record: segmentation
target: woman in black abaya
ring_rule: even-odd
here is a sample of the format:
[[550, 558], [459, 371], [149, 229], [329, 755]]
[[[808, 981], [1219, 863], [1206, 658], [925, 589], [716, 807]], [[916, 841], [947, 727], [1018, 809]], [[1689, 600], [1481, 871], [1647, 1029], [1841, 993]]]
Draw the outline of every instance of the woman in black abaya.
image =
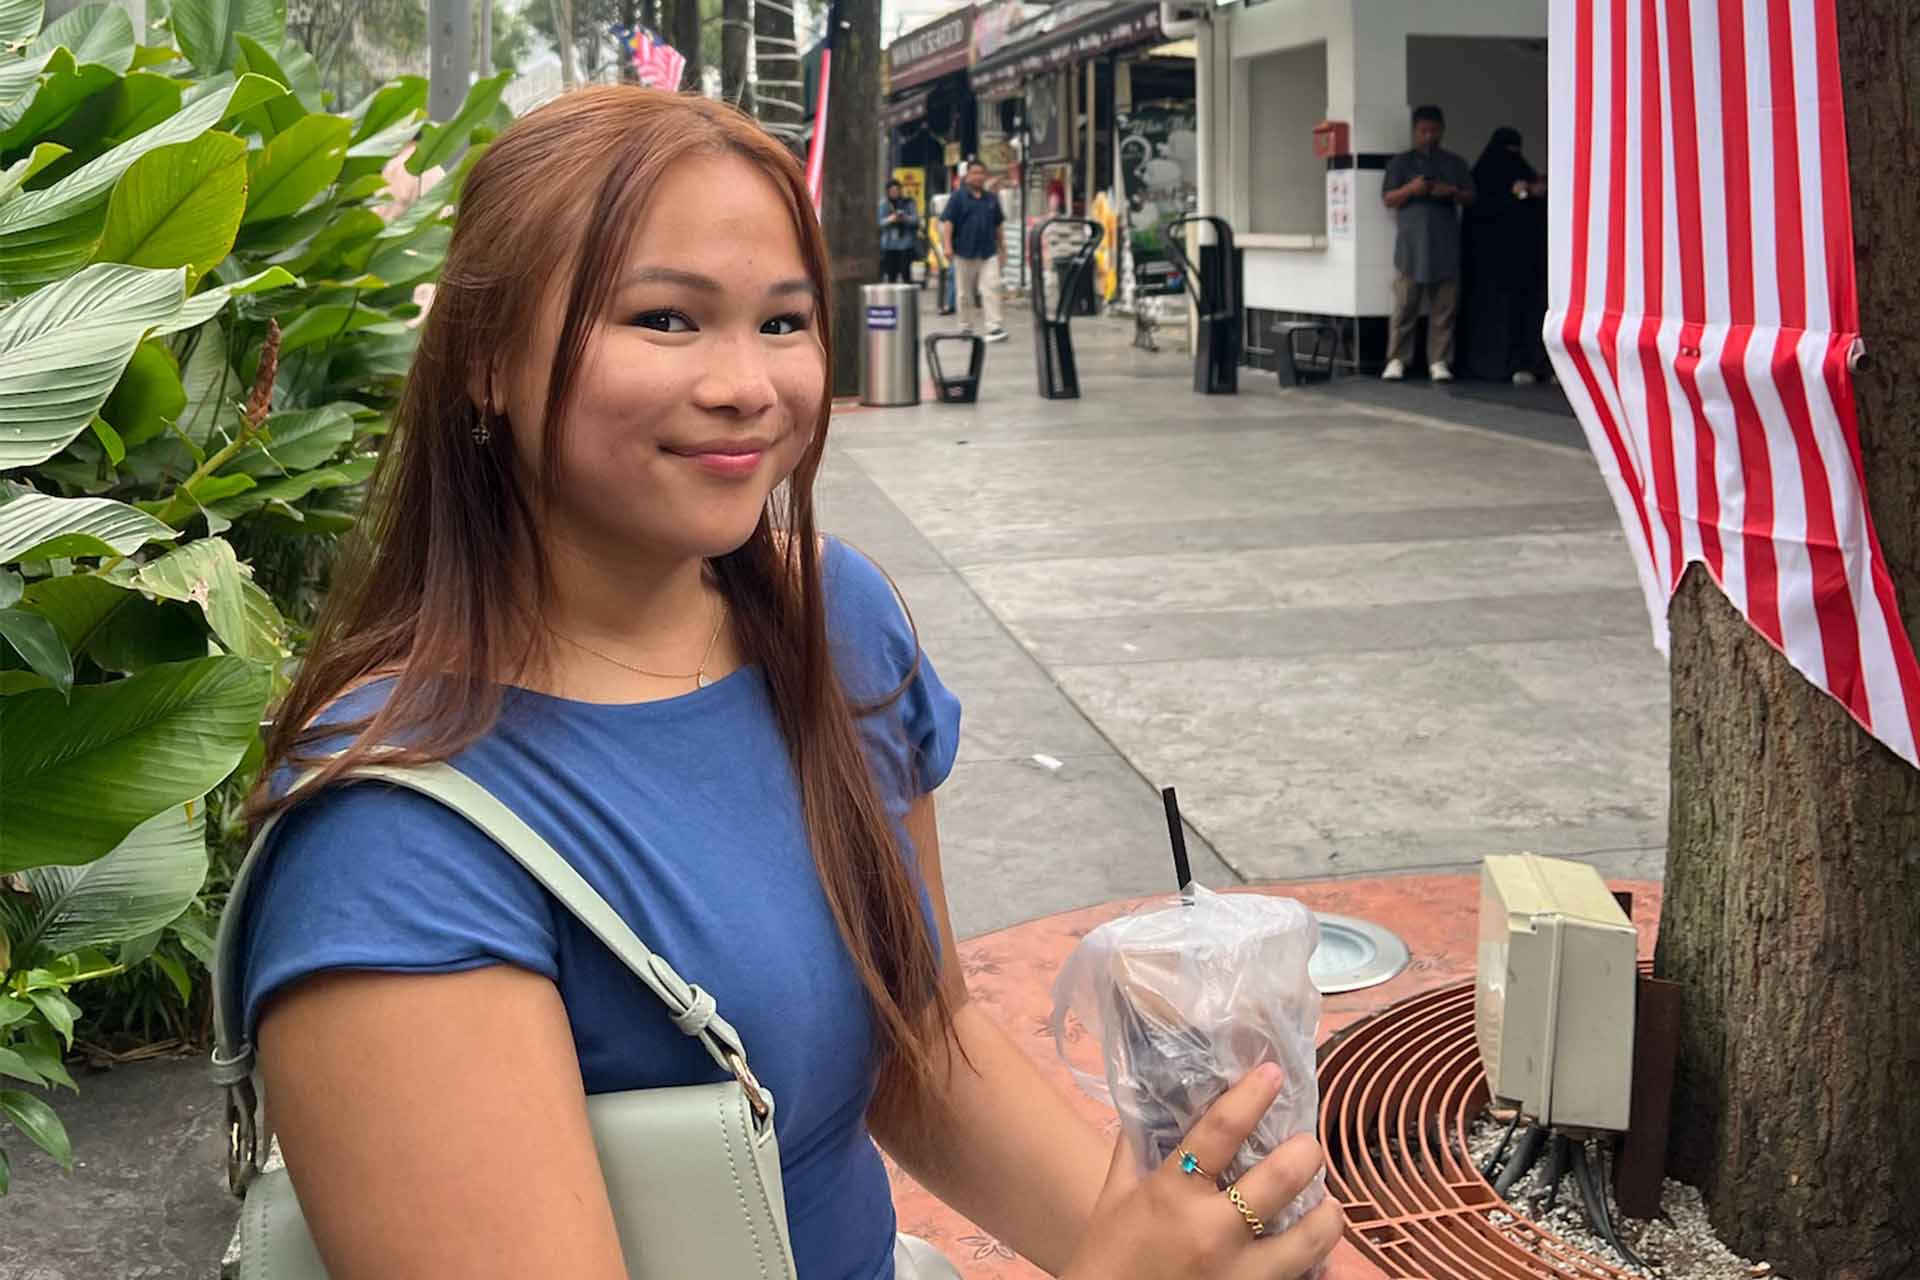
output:
[[1546, 309], [1547, 247], [1545, 180], [1524, 157], [1522, 135], [1510, 126], [1496, 129], [1473, 169], [1477, 198], [1466, 214], [1464, 272], [1468, 291], [1464, 303], [1466, 369], [1475, 378], [1530, 384], [1551, 373], [1541, 335]]

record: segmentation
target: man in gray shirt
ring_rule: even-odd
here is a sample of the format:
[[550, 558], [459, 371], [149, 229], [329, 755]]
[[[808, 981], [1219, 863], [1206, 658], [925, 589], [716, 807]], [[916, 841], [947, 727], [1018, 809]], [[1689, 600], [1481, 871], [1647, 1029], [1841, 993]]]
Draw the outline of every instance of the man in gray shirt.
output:
[[1461, 251], [1460, 208], [1472, 204], [1474, 197], [1472, 170], [1463, 158], [1441, 148], [1445, 117], [1438, 106], [1420, 106], [1413, 113], [1413, 149], [1395, 156], [1386, 167], [1383, 184], [1384, 203], [1397, 214], [1395, 296], [1387, 363], [1381, 376], [1389, 381], [1402, 379], [1412, 354], [1415, 325], [1424, 305], [1429, 317], [1427, 347], [1430, 377], [1436, 382], [1451, 381], [1454, 325], [1458, 305]]

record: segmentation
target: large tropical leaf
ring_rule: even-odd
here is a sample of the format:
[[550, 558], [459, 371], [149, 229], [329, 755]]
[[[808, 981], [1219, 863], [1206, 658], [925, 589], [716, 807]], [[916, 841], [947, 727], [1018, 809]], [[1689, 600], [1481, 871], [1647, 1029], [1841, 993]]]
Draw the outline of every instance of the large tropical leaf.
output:
[[254, 737], [272, 686], [271, 668], [237, 657], [221, 656], [155, 667], [114, 683], [75, 688], [70, 703], [49, 689], [0, 699], [0, 736], [8, 745], [0, 760], [0, 810], [8, 815], [7, 839], [0, 846], [0, 875], [42, 865], [82, 865], [106, 854], [149, 818], [204, 795], [234, 769]]
[[155, 268], [187, 267], [189, 289], [230, 252], [247, 199], [247, 145], [239, 137], [215, 130], [183, 143], [154, 150], [133, 163], [111, 194], [104, 233], [94, 259]]
[[424, 131], [419, 144], [405, 165], [409, 173], [419, 175], [434, 167], [448, 164], [469, 139], [474, 129], [487, 123], [500, 101], [502, 92], [512, 73], [502, 72], [492, 77], [476, 81], [456, 115], [444, 124], [429, 125]]
[[262, 293], [300, 283], [296, 277], [283, 268], [274, 266], [230, 284], [204, 290], [188, 299], [177, 315], [154, 329], [154, 335], [159, 336], [194, 328], [219, 314], [235, 295]]
[[29, 895], [0, 895], [0, 931], [12, 936], [18, 967], [29, 967], [59, 955], [131, 940], [158, 930], [180, 916], [204, 882], [208, 867], [204, 828], [205, 804], [199, 800], [171, 807], [136, 828], [108, 854], [84, 866], [46, 866], [24, 873]]
[[52, 1107], [40, 1099], [23, 1091], [0, 1089], [0, 1115], [10, 1120], [24, 1134], [70, 1172], [73, 1166], [71, 1144], [68, 1134]]
[[210, 74], [232, 68], [239, 52], [234, 37], [243, 33], [270, 47], [278, 45], [285, 34], [285, 9], [283, 0], [172, 0], [171, 25], [180, 48], [199, 73]]
[[57, 143], [43, 142], [35, 146], [31, 152], [0, 172], [0, 202], [4, 202], [40, 171], [69, 152], [69, 148]]
[[152, 541], [173, 539], [175, 530], [136, 507], [104, 498], [62, 498], [25, 490], [0, 504], [0, 563], [41, 558], [129, 555]]
[[59, 48], [32, 58], [0, 62], [0, 153], [11, 153], [33, 143], [69, 119], [85, 102], [115, 84], [117, 76], [110, 68], [96, 64], [79, 64], [69, 50]]
[[336, 180], [345, 158], [351, 124], [345, 117], [315, 114], [304, 116], [274, 137], [252, 161], [244, 222], [249, 224], [263, 222], [297, 213]]
[[76, 653], [84, 650], [98, 630], [119, 607], [140, 598], [136, 593], [98, 574], [78, 573], [36, 581], [25, 590], [24, 603], [51, 622], [67, 647]]
[[400, 123], [415, 121], [426, 107], [429, 86], [427, 78], [415, 75], [399, 77], [374, 92], [353, 108], [349, 116], [356, 122], [352, 140], [357, 144]]
[[317, 491], [350, 487], [365, 482], [372, 474], [377, 460], [371, 456], [361, 456], [332, 466], [320, 467], [259, 484], [231, 498], [213, 504], [213, 511], [232, 520], [268, 506], [289, 518], [305, 520], [305, 514], [291, 508], [291, 504]]
[[311, 469], [332, 460], [355, 435], [352, 404], [338, 403], [310, 409], [274, 413], [267, 421], [265, 435], [238, 455], [227, 469], [260, 477], [282, 476]]
[[0, 285], [34, 285], [61, 278], [90, 259], [105, 222], [108, 194], [136, 160], [160, 148], [193, 140], [221, 122], [229, 113], [285, 92], [280, 86], [257, 76], [243, 76], [236, 82], [197, 99], [167, 119], [101, 155], [47, 188], [20, 195], [0, 206]]
[[113, 88], [107, 116], [100, 129], [101, 142], [107, 147], [116, 146], [161, 123], [179, 111], [183, 101], [181, 84], [165, 76], [151, 71], [134, 71], [124, 76]]
[[116, 75], [124, 75], [130, 68], [134, 57], [135, 36], [131, 19], [124, 8], [102, 3], [92, 3], [73, 9], [46, 27], [27, 50], [29, 57], [61, 46], [71, 50], [78, 63], [105, 66]]
[[305, 309], [283, 328], [280, 351], [283, 356], [316, 344], [328, 342], [352, 332], [380, 325], [392, 319], [387, 313], [370, 307], [345, 304], [326, 304]]
[[44, 0], [0, 0], [0, 45], [11, 45], [29, 41], [39, 30], [43, 20]]
[[[184, 272], [96, 263], [0, 312], [0, 470], [35, 465], [59, 452], [88, 425], [108, 397], [140, 342], [152, 328], [171, 318], [180, 309], [184, 293]], [[0, 218], [9, 209], [31, 198], [26, 196], [0, 208]]]
[[24, 609], [0, 608], [0, 635], [27, 663], [30, 668], [63, 694], [71, 688], [73, 681], [71, 657], [54, 624], [42, 615]]
[[200, 538], [142, 567], [133, 579], [139, 588], [165, 599], [195, 604], [203, 611], [212, 630], [231, 653], [262, 662], [274, 662], [284, 656], [284, 624], [270, 604], [263, 615], [252, 595], [260, 594], [247, 569], [240, 564], [231, 545], [220, 537]]
[[287, 128], [308, 113], [322, 110], [319, 67], [308, 53], [291, 39], [284, 42], [277, 53], [245, 33], [235, 36], [239, 49], [235, 67], [270, 78], [286, 87], [289, 93], [262, 107], [268, 128], [264, 132], [270, 137]]
[[124, 448], [136, 447], [159, 435], [178, 418], [187, 401], [179, 367], [167, 344], [150, 339], [140, 344], [102, 410], [102, 416], [120, 436]]

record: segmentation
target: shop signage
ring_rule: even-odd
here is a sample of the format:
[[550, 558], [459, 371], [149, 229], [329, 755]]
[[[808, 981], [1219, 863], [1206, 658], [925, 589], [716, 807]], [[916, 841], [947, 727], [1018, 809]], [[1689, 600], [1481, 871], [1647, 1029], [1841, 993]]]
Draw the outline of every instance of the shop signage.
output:
[[1116, 4], [1093, 0], [1077, 0], [1049, 11], [1046, 15], [1011, 32], [1007, 46], [991, 59], [979, 59], [970, 74], [970, 84], [978, 96], [1001, 96], [1016, 90], [1022, 81], [1053, 69], [1077, 63], [1119, 49], [1161, 40], [1160, 9], [1157, 2]]
[[1197, 204], [1197, 136], [1194, 104], [1191, 100], [1136, 104], [1131, 111], [1120, 113], [1117, 123], [1119, 166], [1127, 208], [1127, 217], [1137, 294], [1176, 294], [1184, 290], [1184, 279], [1166, 250], [1167, 226], [1175, 219], [1194, 210]]
[[1070, 132], [1066, 116], [1064, 91], [1067, 83], [1063, 75], [1056, 72], [1038, 77], [1028, 83], [1026, 97], [1026, 116], [1031, 159], [1036, 162], [1064, 160], [1068, 157]]
[[883, 104], [878, 115], [878, 122], [883, 129], [907, 124], [924, 117], [927, 113], [930, 96], [928, 91], [922, 90], [904, 95], [894, 101]]
[[935, 21], [893, 42], [887, 49], [887, 70], [889, 90], [896, 92], [967, 68], [971, 62], [973, 19], [973, 9], [969, 7]]

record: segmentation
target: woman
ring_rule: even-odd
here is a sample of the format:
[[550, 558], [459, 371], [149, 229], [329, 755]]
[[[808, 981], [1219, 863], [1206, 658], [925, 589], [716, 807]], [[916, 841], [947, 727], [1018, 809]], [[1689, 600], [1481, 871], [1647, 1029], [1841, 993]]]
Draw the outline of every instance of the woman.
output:
[[1550, 372], [1541, 332], [1546, 310], [1546, 181], [1524, 157], [1522, 134], [1510, 126], [1496, 129], [1473, 169], [1477, 197], [1466, 216], [1463, 268], [1466, 284], [1463, 312], [1467, 369], [1473, 377], [1528, 385]]
[[[269, 744], [271, 774], [346, 746], [330, 773], [395, 743], [412, 759], [450, 759], [552, 843], [645, 939], [725, 1009], [774, 1098], [791, 1237], [801, 1276], [868, 1280], [895, 1274], [889, 1182], [870, 1135], [916, 1177], [1040, 1265], [1073, 1277], [1296, 1277], [1332, 1246], [1340, 1215], [1325, 1208], [1288, 1233], [1257, 1241], [1224, 1196], [1171, 1168], [1138, 1179], [1041, 1079], [1011, 1040], [969, 1005], [947, 918], [932, 797], [956, 751], [958, 714], [880, 570], [841, 543], [816, 539], [812, 495], [830, 416], [827, 252], [797, 164], [731, 108], [626, 86], [567, 94], [506, 130], [468, 176], [444, 273], [374, 485], [359, 564], [337, 584]], [[243, 995], [284, 1156], [332, 1276], [614, 1279], [626, 1274], [583, 1106], [589, 1093], [712, 1081], [716, 1070], [606, 951], [486, 839], [434, 803], [377, 784], [307, 791], [282, 825], [246, 925]], [[1278, 1089], [1255, 1074], [1218, 1102], [1189, 1140], [1199, 1159], [1221, 1168]], [[1312, 1142], [1288, 1145], [1239, 1184], [1256, 1213], [1277, 1214], [1319, 1164]]]
[[911, 268], [920, 229], [920, 220], [917, 206], [913, 198], [906, 196], [902, 184], [891, 180], [886, 186], [879, 210], [879, 222], [882, 283], [912, 283]]

